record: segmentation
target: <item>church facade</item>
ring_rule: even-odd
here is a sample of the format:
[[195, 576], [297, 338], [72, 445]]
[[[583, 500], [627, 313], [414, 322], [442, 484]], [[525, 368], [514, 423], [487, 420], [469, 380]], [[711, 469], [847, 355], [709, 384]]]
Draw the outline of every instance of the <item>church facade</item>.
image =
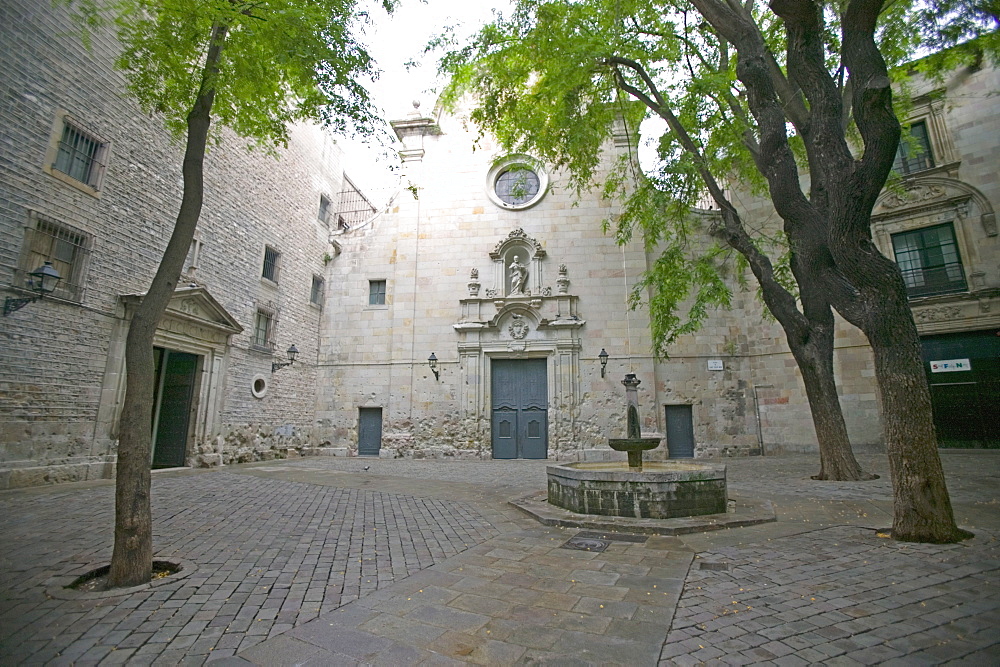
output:
[[[620, 247], [601, 225], [618, 211], [597, 192], [574, 194], [564, 178], [527, 155], [506, 155], [484, 140], [472, 151], [477, 134], [459, 118], [418, 109], [395, 123], [407, 185], [388, 210], [338, 239], [339, 253], [330, 266], [331, 280], [344, 288], [330, 295], [322, 329], [317, 414], [322, 439], [349, 443], [351, 452], [397, 456], [497, 458], [606, 458], [606, 438], [624, 433], [622, 378], [632, 372], [638, 377], [643, 431], [664, 437], [666, 445], [652, 456], [727, 456], [816, 449], [815, 436], [802, 384], [779, 327], [763, 314], [755, 294], [732, 280], [733, 308], [715, 313], [698, 333], [679, 338], [666, 360], [652, 357], [647, 313], [627, 308], [627, 296], [657, 255], [638, 240]], [[1000, 252], [993, 203], [998, 197], [997, 105], [989, 93], [1000, 80], [995, 70], [965, 69], [940, 84], [918, 83], [909, 125], [912, 138], [900, 150], [896, 166], [900, 181], [880, 197], [873, 214], [873, 235], [880, 250], [901, 264], [922, 341], [942, 445], [964, 447], [1000, 446], [993, 424], [1000, 418]], [[881, 443], [878, 400], [870, 351], [862, 334], [840, 321], [835, 361], [841, 399], [853, 444], [863, 446]], [[776, 225], [770, 202], [741, 199], [752, 225]], [[621, 134], [607, 147], [605, 167], [630, 150], [631, 137]], [[695, 212], [709, 224], [711, 211]]]
[[[403, 185], [389, 203], [371, 203], [347, 178], [340, 146], [317, 128], [297, 127], [279, 158], [247, 152], [236, 138], [225, 134], [207, 158], [205, 208], [182, 280], [157, 334], [153, 467], [202, 466], [302, 455], [485, 459], [605, 459], [613, 456], [605, 441], [626, 434], [623, 379], [636, 376], [642, 432], [665, 439], [652, 458], [757, 455], [816, 449], [815, 436], [800, 379], [779, 327], [764, 315], [753, 288], [745, 289], [732, 276], [733, 307], [713, 313], [699, 332], [679, 338], [666, 360], [652, 357], [648, 314], [628, 308], [628, 295], [657, 255], [638, 240], [622, 247], [601, 228], [618, 210], [597, 191], [576, 195], [563, 175], [527, 155], [507, 155], [485, 140], [473, 151], [476, 133], [458, 116], [419, 108], [391, 124], [400, 140]], [[147, 288], [165, 247], [179, 200], [180, 146], [122, 95], [122, 80], [110, 67], [115, 44], [100, 34], [89, 52], [75, 40], [63, 10], [12, 0], [0, 6], [0, 79], [5, 95], [0, 111], [0, 282], [8, 306], [0, 323], [0, 488], [108, 477], [113, 473], [124, 373], [124, 341], [131, 313]], [[922, 341], [943, 446], [999, 446], [995, 427], [1000, 415], [1000, 243], [993, 206], [1000, 201], [1000, 116], [994, 96], [1000, 77], [993, 69], [967, 69], [940, 84], [917, 85], [909, 141], [899, 155], [900, 186], [884, 192], [873, 214], [873, 235], [881, 250], [901, 264]], [[879, 446], [881, 435], [870, 351], [859, 331], [840, 323], [834, 361], [850, 435], [857, 446]], [[30, 274], [47, 262], [63, 277], [55, 292], [31, 304]], [[744, 200], [747, 220], [775, 225], [769, 202]], [[607, 147], [605, 169], [629, 150], [635, 139], [621, 132]], [[710, 224], [711, 211], [695, 212]]]

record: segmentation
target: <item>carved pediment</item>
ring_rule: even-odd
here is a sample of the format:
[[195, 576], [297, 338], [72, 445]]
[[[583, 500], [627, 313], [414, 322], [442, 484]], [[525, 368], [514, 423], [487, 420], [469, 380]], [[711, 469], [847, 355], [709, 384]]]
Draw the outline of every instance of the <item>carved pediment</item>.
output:
[[872, 215], [873, 223], [891, 224], [924, 215], [952, 214], [958, 220], [978, 220], [987, 236], [998, 236], [996, 219], [991, 203], [978, 189], [962, 181], [940, 176], [926, 176], [905, 181], [900, 189], [883, 191], [877, 200]]
[[[163, 320], [172, 319], [189, 322], [211, 330], [228, 334], [237, 334], [242, 332], [243, 328], [208, 291], [206, 287], [197, 286], [193, 287], [181, 287], [176, 289], [165, 312]], [[125, 304], [127, 310], [131, 310], [140, 303], [145, 294], [122, 295], [121, 299]]]
[[490, 254], [491, 259], [495, 261], [499, 261], [503, 255], [506, 248], [511, 244], [526, 245], [533, 249], [534, 257], [541, 258], [545, 256], [546, 252], [540, 243], [535, 239], [527, 235], [522, 228], [518, 228], [509, 232], [508, 236], [497, 243], [494, 249]]

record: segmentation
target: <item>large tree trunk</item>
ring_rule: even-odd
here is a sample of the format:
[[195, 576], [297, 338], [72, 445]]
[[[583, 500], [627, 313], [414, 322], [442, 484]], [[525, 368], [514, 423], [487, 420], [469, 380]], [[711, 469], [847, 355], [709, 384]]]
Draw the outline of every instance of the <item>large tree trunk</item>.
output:
[[951, 543], [970, 537], [971, 533], [957, 528], [938, 451], [929, 388], [925, 373], [918, 334], [907, 299], [904, 283], [895, 264], [879, 254], [872, 245], [872, 259], [856, 268], [867, 269], [851, 276], [856, 284], [870, 286], [862, 291], [871, 315], [858, 321], [873, 350], [877, 383], [882, 404], [883, 428], [894, 491], [893, 536], [896, 540], [935, 543]]
[[788, 338], [789, 345], [802, 376], [816, 433], [820, 456], [820, 472], [812, 478], [819, 480], [854, 481], [877, 479], [877, 476], [864, 471], [853, 454], [837, 389], [833, 367], [834, 336], [832, 327], [814, 327], [810, 333], [810, 340], [803, 344]]
[[[120, 424], [116, 478], [115, 539], [109, 574], [109, 587], [127, 587], [149, 582], [152, 572], [151, 472], [151, 436], [154, 371], [153, 340], [157, 326], [173, 294], [199, 220], [203, 198], [203, 167], [215, 90], [205, 84], [187, 119], [187, 143], [182, 167], [183, 179], [182, 201], [171, 237], [150, 287], [133, 316], [126, 341], [126, 392]], [[215, 74], [227, 28], [219, 25], [213, 28], [212, 43], [208, 51], [203, 79], [206, 83]]]
[[[842, 92], [826, 67], [824, 11], [811, 0], [771, 0], [770, 7], [785, 22], [788, 79], [780, 72], [750, 14], [738, 5], [714, 0], [693, 0], [706, 19], [737, 48], [739, 55], [737, 74], [746, 87], [747, 99], [757, 124], [762, 155], [757, 164], [769, 182], [772, 198], [793, 248], [804, 243], [826, 249], [809, 261], [827, 300], [850, 322], [866, 333], [873, 350], [895, 498], [893, 537], [902, 540], [942, 543], [956, 541], [968, 535], [956, 527], [936, 446], [929, 393], [921, 362], [918, 337], [898, 267], [879, 253], [871, 241], [870, 214], [891, 168], [899, 137], [899, 124], [893, 112], [891, 82], [875, 37], [882, 0], [849, 0], [842, 21], [842, 59], [849, 77], [852, 109], [865, 150], [859, 160], [851, 151], [844, 132]], [[798, 167], [788, 141], [787, 122], [794, 123], [808, 150], [812, 198], [807, 199], [799, 188]]]

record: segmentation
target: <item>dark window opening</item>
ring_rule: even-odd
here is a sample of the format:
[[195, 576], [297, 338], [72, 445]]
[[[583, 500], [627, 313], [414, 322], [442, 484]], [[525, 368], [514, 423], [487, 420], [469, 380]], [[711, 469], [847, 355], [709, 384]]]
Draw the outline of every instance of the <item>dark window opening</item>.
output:
[[84, 275], [89, 254], [89, 235], [42, 217], [32, 214], [33, 222], [25, 231], [25, 244], [13, 282], [15, 286], [29, 288], [29, 273], [49, 262], [62, 278], [57, 285], [54, 296], [74, 301], [81, 301], [83, 296]]
[[280, 254], [277, 250], [269, 246], [265, 246], [265, 252], [262, 273], [262, 277], [273, 282], [278, 282], [278, 273]]
[[310, 297], [310, 302], [316, 305], [322, 306], [325, 288], [325, 280], [322, 278], [313, 274]]
[[106, 144], [95, 137], [87, 133], [64, 119], [63, 129], [52, 168], [63, 173], [80, 182], [93, 188], [97, 189], [102, 171], [104, 166], [102, 160], [104, 156]]
[[893, 166], [893, 170], [899, 174], [906, 175], [935, 167], [931, 150], [926, 121], [920, 121], [912, 124], [909, 129], [910, 139], [901, 139]]
[[259, 310], [256, 312], [251, 344], [253, 348], [260, 350], [269, 352], [273, 351], [274, 347], [273, 339], [274, 335], [274, 314], [265, 310]]
[[910, 297], [965, 291], [967, 286], [952, 224], [948, 223], [892, 235], [892, 241], [896, 262], [900, 269]]
[[369, 305], [385, 305], [386, 301], [386, 280], [374, 280], [369, 282]]
[[318, 219], [328, 227], [330, 223], [330, 201], [325, 195], [321, 195], [318, 215]]

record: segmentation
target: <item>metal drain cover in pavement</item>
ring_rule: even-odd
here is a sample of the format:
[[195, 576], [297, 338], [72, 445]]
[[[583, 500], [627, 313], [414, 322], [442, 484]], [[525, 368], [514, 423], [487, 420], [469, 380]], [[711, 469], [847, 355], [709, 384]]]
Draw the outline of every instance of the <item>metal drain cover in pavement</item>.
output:
[[607, 533], [591, 531], [581, 531], [565, 543], [562, 548], [582, 550], [597, 552], [602, 552], [607, 549], [611, 542], [645, 543], [649, 536], [617, 533]]
[[699, 563], [699, 569], [703, 570], [718, 571], [730, 571], [730, 564], [726, 562], [717, 562], [703, 561]]
[[589, 551], [594, 552], [603, 552], [610, 545], [609, 541], [593, 538], [576, 536], [569, 539], [562, 547], [563, 548]]

